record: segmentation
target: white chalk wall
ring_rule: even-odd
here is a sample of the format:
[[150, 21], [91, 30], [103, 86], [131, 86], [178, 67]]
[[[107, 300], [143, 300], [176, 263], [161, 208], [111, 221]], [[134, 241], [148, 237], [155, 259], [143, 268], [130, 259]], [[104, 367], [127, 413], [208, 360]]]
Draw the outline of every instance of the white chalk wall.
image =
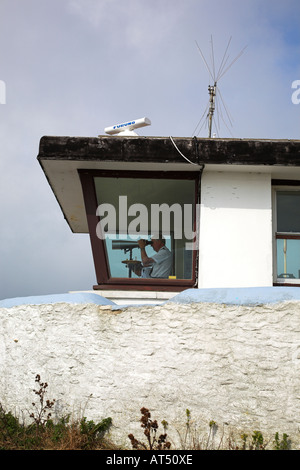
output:
[[201, 184], [200, 244], [199, 259], [199, 280], [198, 287], [202, 288], [219, 287], [239, 287], [272, 286], [272, 219], [271, 196], [271, 174], [231, 172], [204, 171]]
[[300, 301], [287, 301], [273, 305], [243, 306], [208, 303], [179, 304], [170, 302], [161, 305], [132, 306], [116, 310], [111, 307], [92, 304], [68, 304], [63, 302], [43, 305], [21, 305], [9, 308], [0, 308], [0, 401], [5, 408], [27, 417], [37, 399], [32, 390], [36, 373], [49, 384], [47, 398], [56, 398], [55, 417], [71, 413], [75, 417], [85, 416], [96, 421], [109, 416], [113, 419], [112, 437], [117, 443], [129, 446], [128, 433], [133, 432], [136, 437], [143, 438], [139, 422], [141, 406], [148, 407], [159, 424], [164, 418], [169, 424], [168, 435], [175, 444], [184, 433], [186, 419], [185, 410], [189, 409], [200, 437], [208, 430], [208, 422], [213, 419], [219, 426], [217, 443], [224, 423], [226, 433], [232, 430], [237, 432], [260, 430], [264, 436], [274, 436], [275, 432], [286, 433], [297, 442], [300, 424], [300, 376], [299, 371], [300, 349]]

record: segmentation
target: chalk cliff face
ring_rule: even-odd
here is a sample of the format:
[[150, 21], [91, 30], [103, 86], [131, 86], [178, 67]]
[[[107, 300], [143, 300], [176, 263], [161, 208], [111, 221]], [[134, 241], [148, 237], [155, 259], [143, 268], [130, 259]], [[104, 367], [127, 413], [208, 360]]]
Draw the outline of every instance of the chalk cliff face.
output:
[[121, 444], [130, 445], [127, 435], [131, 432], [141, 439], [140, 408], [146, 406], [159, 423], [164, 419], [169, 423], [168, 435], [175, 442], [181, 439], [176, 429], [184, 429], [186, 421], [186, 408], [191, 411], [193, 422], [200, 429], [207, 430], [209, 421], [214, 420], [221, 430], [259, 430], [264, 434], [286, 433], [296, 439], [298, 434], [300, 410], [299, 392], [300, 388], [300, 301], [294, 300], [248, 305], [239, 305], [209, 302], [199, 302], [191, 297], [189, 302], [169, 301], [160, 305], [146, 305], [122, 307], [89, 303], [54, 302], [37, 305], [31, 304], [0, 308], [0, 401], [6, 409], [26, 414], [35, 398], [32, 391], [36, 374], [48, 383], [48, 399], [55, 399], [55, 413], [57, 417], [71, 413], [75, 417], [84, 416], [96, 421], [109, 416], [113, 419], [112, 437]]

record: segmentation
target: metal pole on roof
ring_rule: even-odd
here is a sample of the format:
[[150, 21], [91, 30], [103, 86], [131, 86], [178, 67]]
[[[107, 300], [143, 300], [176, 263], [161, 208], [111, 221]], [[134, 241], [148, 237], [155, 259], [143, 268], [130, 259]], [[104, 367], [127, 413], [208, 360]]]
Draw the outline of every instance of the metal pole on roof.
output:
[[216, 85], [217, 86], [215, 81], [215, 85], [211, 86], [209, 84], [208, 89], [210, 97], [210, 104], [208, 116], [209, 122], [209, 136], [207, 137], [211, 138], [212, 130], [212, 126], [213, 118], [215, 107]]
[[[217, 83], [221, 78], [238, 59], [244, 52], [245, 48], [238, 54], [232, 62], [228, 66], [227, 64], [229, 57], [227, 54], [231, 40], [231, 37], [230, 37], [219, 68], [218, 72], [216, 74], [214, 55], [213, 39], [211, 36], [211, 40], [212, 66], [212, 71], [210, 68], [196, 40], [196, 44], [206, 67], [208, 71], [210, 77], [213, 81], [214, 85], [209, 85], [208, 89], [210, 98], [207, 106], [201, 118], [194, 131], [195, 133], [205, 115], [208, 120], [209, 132], [209, 138], [213, 137], [212, 136], [212, 129], [213, 117], [215, 110], [215, 104], [217, 104], [217, 114], [218, 112], [218, 101], [220, 97], [222, 104], [225, 109], [227, 117], [229, 118], [229, 115], [224, 102], [218, 88], [218, 98], [216, 101]], [[206, 111], [209, 106], [208, 114], [206, 114]], [[227, 124], [224, 122], [225, 126]], [[221, 114], [222, 119], [224, 120]]]

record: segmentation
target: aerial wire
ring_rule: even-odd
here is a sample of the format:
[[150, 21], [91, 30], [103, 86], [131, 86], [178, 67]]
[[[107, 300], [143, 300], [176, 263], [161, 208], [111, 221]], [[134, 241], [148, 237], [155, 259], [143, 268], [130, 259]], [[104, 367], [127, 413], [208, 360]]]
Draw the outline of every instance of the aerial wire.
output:
[[[206, 121], [208, 121], [208, 137], [211, 138], [212, 134], [212, 123], [216, 125], [216, 121], [214, 117], [215, 111], [217, 112], [217, 123], [220, 129], [220, 124], [219, 113], [221, 118], [229, 131], [229, 129], [225, 122], [220, 105], [224, 106], [225, 113], [230, 124], [232, 127], [232, 119], [226, 106], [224, 100], [218, 87], [218, 82], [226, 73], [236, 61], [240, 58], [247, 46], [245, 46], [235, 58], [228, 64], [229, 57], [228, 52], [232, 37], [230, 37], [226, 46], [216, 77], [214, 45], [213, 42], [213, 37], [211, 35], [211, 53], [212, 71], [209, 66], [201, 49], [196, 41], [196, 45], [210, 77], [213, 81], [213, 85], [208, 85], [209, 101], [207, 106], [194, 131], [194, 135], [199, 126], [205, 114], [206, 114]], [[198, 132], [198, 136], [203, 126], [203, 124]], [[220, 99], [220, 104], [218, 102], [219, 101], [218, 96]], [[208, 113], [206, 113], [208, 108]]]

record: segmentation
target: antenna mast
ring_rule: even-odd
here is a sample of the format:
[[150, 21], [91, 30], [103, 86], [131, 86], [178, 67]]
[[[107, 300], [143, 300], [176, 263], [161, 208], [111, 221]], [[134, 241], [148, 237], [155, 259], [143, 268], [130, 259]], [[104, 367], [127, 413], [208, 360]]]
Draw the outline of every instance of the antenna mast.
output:
[[216, 91], [217, 83], [215, 82], [213, 86], [209, 85], [208, 88], [209, 95], [210, 97], [210, 101], [209, 99], [210, 105], [208, 114], [209, 126], [209, 136], [207, 137], [211, 138], [212, 128], [213, 116], [215, 109], [215, 103]]
[[[213, 45], [213, 40], [211, 36], [211, 44], [212, 60], [213, 70], [211, 70], [196, 40], [196, 44], [203, 60], [203, 61], [214, 84], [208, 86], [209, 100], [207, 107], [210, 106], [207, 114], [208, 124], [208, 137], [211, 138], [212, 134], [212, 127], [214, 114], [215, 110], [217, 91], [217, 83], [220, 79], [244, 52], [245, 48], [238, 54], [232, 62], [228, 66], [227, 63], [229, 57], [227, 54], [231, 40], [231, 36], [229, 40], [226, 48], [217, 74], [215, 72], [214, 50]], [[218, 95], [220, 98], [225, 109], [228, 119], [229, 117], [226, 108], [219, 90], [218, 91]], [[202, 119], [201, 118], [195, 130], [195, 132]]]

